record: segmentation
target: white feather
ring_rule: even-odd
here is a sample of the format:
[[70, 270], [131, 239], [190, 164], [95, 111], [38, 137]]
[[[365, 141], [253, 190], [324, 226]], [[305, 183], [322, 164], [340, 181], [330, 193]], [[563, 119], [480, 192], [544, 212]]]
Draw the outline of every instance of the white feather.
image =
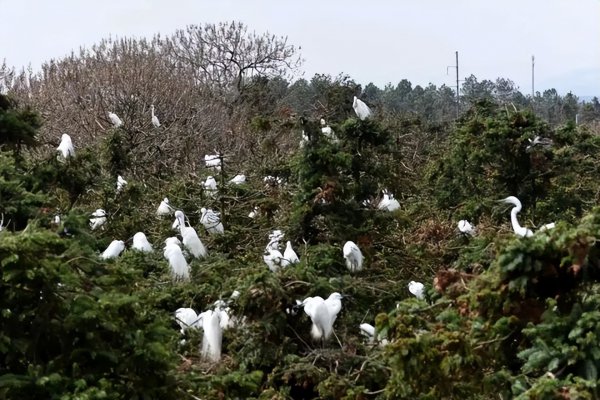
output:
[[57, 146], [57, 150], [61, 152], [62, 157], [66, 159], [68, 157], [74, 157], [75, 155], [74, 147], [72, 143], [72, 141], [69, 135], [67, 134], [62, 134], [61, 141], [58, 147]]
[[153, 252], [153, 250], [152, 246], [147, 239], [144, 233], [142, 232], [137, 232], [133, 237], [133, 241], [132, 248], [138, 250], [142, 252]]
[[119, 240], [113, 240], [109, 245], [105, 251], [101, 254], [101, 258], [106, 260], [118, 257], [125, 248], [125, 244], [123, 241]]
[[343, 255], [346, 261], [346, 265], [350, 272], [356, 272], [362, 270], [363, 261], [363, 257], [362, 253], [357, 245], [353, 241], [349, 241], [344, 244], [343, 250]]

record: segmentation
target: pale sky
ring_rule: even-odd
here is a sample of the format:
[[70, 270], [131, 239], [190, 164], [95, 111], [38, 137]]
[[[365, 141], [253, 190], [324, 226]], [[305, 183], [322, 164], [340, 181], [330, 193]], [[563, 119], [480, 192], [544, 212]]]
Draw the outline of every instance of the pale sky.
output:
[[4, 57], [8, 64], [19, 68], [31, 64], [35, 71], [45, 60], [61, 57], [82, 46], [89, 46], [108, 36], [149, 37], [156, 33], [167, 35], [187, 25], [236, 20], [243, 22], [252, 30], [288, 36], [289, 43], [302, 47], [304, 77], [310, 79], [315, 73], [338, 74], [343, 72], [362, 84], [373, 82], [380, 87], [406, 79], [415, 84], [455, 85], [455, 71], [446, 67], [455, 64], [455, 51], [459, 52], [460, 79], [473, 74], [480, 80], [501, 77], [512, 79], [524, 94], [531, 93], [531, 56], [535, 55], [536, 92], [554, 87], [562, 94], [571, 91], [580, 96], [600, 95], [600, 0], [362, 0], [119, 0], [0, 0], [0, 62]]

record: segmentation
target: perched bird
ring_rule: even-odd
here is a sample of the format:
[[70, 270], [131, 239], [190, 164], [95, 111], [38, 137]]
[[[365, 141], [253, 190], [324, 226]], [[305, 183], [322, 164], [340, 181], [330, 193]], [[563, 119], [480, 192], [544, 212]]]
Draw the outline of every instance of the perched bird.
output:
[[237, 175], [228, 182], [234, 184], [238, 185], [246, 182], [246, 176], [243, 174], [239, 174]]
[[301, 139], [299, 143], [300, 148], [303, 148], [310, 140], [309, 136], [303, 130], [302, 133]]
[[106, 223], [106, 212], [102, 209], [98, 209], [93, 213], [91, 214], [92, 216], [89, 221], [90, 226], [91, 230], [95, 230], [100, 227]]
[[117, 187], [117, 192], [120, 192], [123, 188], [126, 184], [127, 186], [127, 181], [120, 175], [118, 175], [116, 187]]
[[69, 157], [74, 157], [75, 155], [74, 147], [72, 143], [71, 137], [67, 134], [62, 134], [61, 139], [61, 141], [58, 147], [57, 146], [57, 151], [60, 151], [61, 155], [65, 159]]
[[179, 244], [182, 243], [176, 238], [172, 237], [165, 240], [165, 246], [163, 255], [168, 262], [171, 269], [173, 280], [184, 280], [186, 281], [190, 279], [190, 268], [184, 256]]
[[514, 205], [511, 211], [511, 223], [514, 231], [517, 236], [524, 237], [531, 237], [534, 233], [529, 229], [520, 225], [517, 218], [517, 214], [521, 211], [522, 205], [519, 199], [514, 196], [510, 196], [504, 199], [498, 201], [502, 202], [507, 203]]
[[156, 215], [159, 216], [171, 215], [173, 213], [173, 209], [169, 204], [169, 199], [165, 197], [161, 202], [158, 208], [157, 207]]
[[283, 266], [282, 264], [284, 257], [277, 247], [273, 247], [272, 242], [270, 242], [267, 246], [265, 250], [263, 255], [263, 259], [269, 268], [272, 272], [276, 272]]
[[[359, 327], [362, 334], [368, 338], [369, 339], [369, 343], [374, 343], [375, 341], [375, 327], [367, 323], [362, 323]], [[379, 345], [384, 346], [388, 344], [388, 340], [380, 337], [382, 336], [378, 334], [377, 337], [377, 341], [381, 344]]]
[[220, 324], [220, 313], [212, 310], [207, 310], [199, 315], [199, 322], [201, 322], [203, 330], [203, 336], [201, 348], [201, 353], [204, 358], [214, 362], [220, 361], [221, 355], [222, 337], [223, 331]]
[[316, 340], [320, 339], [327, 340], [333, 331], [333, 325], [341, 308], [341, 300], [343, 297], [340, 293], [334, 292], [325, 300], [319, 296], [306, 298], [302, 303], [305, 312], [310, 318], [312, 322], [311, 331], [311, 336]]
[[132, 249], [138, 250], [142, 252], [153, 252], [153, 250], [152, 246], [147, 239], [144, 233], [142, 232], [138, 232], [133, 236], [133, 240]]
[[223, 225], [220, 220], [220, 213], [215, 212], [211, 209], [207, 209], [203, 207], [201, 210], [201, 216], [200, 223], [204, 226], [208, 233], [213, 234], [224, 234], [224, 229]]
[[458, 223], [458, 228], [460, 232], [466, 235], [473, 236], [475, 233], [475, 228], [466, 220], [460, 220]]
[[283, 258], [281, 262], [281, 267], [285, 267], [291, 264], [295, 264], [300, 262], [300, 261], [297, 254], [296, 253], [293, 249], [290, 241], [287, 241], [286, 246], [286, 248], [283, 254]]
[[321, 131], [323, 135], [334, 142], [338, 141], [337, 135], [336, 137], [334, 130], [328, 125], [324, 119], [321, 119], [320, 124], [321, 122]]
[[121, 240], [113, 240], [109, 245], [105, 251], [101, 254], [101, 258], [106, 260], [118, 257], [125, 248], [125, 243]]
[[400, 207], [400, 206], [399, 202], [395, 199], [394, 200], [393, 194], [389, 194], [386, 190], [385, 192], [384, 190], [383, 197], [381, 200], [378, 205], [378, 209], [382, 210], [393, 211], [394, 211]]
[[411, 294], [412, 294], [419, 299], [425, 299], [425, 295], [424, 286], [421, 282], [411, 281], [410, 281], [408, 285], [408, 288]]
[[217, 183], [213, 176], [208, 176], [205, 181], [203, 185], [205, 190], [209, 196], [213, 197], [217, 191]]
[[183, 212], [178, 209], [175, 213], [175, 217], [176, 219], [173, 225], [174, 227], [179, 229], [183, 240], [183, 244], [188, 250], [195, 258], [201, 258], [207, 257], [207, 251], [205, 247], [199, 238], [194, 228], [190, 226], [185, 226], [185, 216]]
[[283, 179], [282, 178], [269, 175], [269, 176], [264, 177], [263, 180], [265, 184], [266, 187], [275, 187], [279, 186], [283, 183]]
[[253, 219], [257, 216], [259, 211], [259, 207], [255, 206], [252, 211], [248, 214], [248, 217]]
[[158, 118], [157, 117], [154, 113], [155, 110], [154, 105], [151, 105], [151, 121], [153, 126], [157, 128], [160, 127], [160, 123]]
[[180, 308], [175, 311], [175, 318], [181, 329], [180, 331], [183, 336], [186, 330], [191, 329], [196, 329], [200, 327], [199, 322], [198, 324], [199, 317], [195, 311], [191, 308]]
[[343, 248], [343, 255], [346, 261], [346, 265], [350, 272], [356, 272], [361, 270], [363, 262], [363, 257], [362, 253], [359, 248], [355, 243], [351, 241], [347, 241]]
[[552, 139], [547, 138], [543, 138], [539, 136], [535, 136], [533, 140], [529, 139], [528, 140], [529, 144], [526, 148], [527, 153], [533, 149], [533, 148], [537, 146], [543, 148], [547, 148], [551, 147], [553, 143]]
[[204, 160], [205, 158], [205, 164], [207, 168], [212, 168], [216, 170], [216, 171], [220, 171], [221, 169], [221, 156], [220, 154], [216, 154], [214, 155], [205, 155]]
[[360, 120], [365, 120], [366, 118], [370, 117], [372, 113], [369, 107], [362, 101], [355, 96], [354, 95], [353, 104], [353, 108], [357, 116]]
[[108, 114], [110, 120], [115, 128], [118, 128], [122, 126], [123, 124], [122, 120], [114, 113], [110, 112]]

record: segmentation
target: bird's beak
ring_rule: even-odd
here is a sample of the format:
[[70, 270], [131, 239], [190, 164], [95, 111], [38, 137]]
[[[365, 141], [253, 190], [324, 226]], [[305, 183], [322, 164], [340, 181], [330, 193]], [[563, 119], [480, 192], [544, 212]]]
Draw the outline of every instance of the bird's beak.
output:
[[133, 239], [133, 236], [129, 238], [124, 242], [127, 243], [131, 243]]

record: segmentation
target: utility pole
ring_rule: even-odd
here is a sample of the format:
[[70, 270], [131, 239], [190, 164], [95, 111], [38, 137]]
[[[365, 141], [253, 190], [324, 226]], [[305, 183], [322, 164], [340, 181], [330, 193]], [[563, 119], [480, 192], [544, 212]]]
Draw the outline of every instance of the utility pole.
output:
[[532, 66], [532, 79], [531, 77], [532, 83], [532, 102], [533, 100], [535, 95], [534, 86], [534, 74], [535, 58], [533, 54], [531, 58]]
[[448, 73], [448, 68], [455, 68], [456, 70], [456, 117], [458, 120], [460, 113], [460, 108], [459, 81], [459, 68], [458, 55], [458, 51], [455, 52], [456, 58], [456, 64], [453, 66], [447, 66], [447, 75]]

